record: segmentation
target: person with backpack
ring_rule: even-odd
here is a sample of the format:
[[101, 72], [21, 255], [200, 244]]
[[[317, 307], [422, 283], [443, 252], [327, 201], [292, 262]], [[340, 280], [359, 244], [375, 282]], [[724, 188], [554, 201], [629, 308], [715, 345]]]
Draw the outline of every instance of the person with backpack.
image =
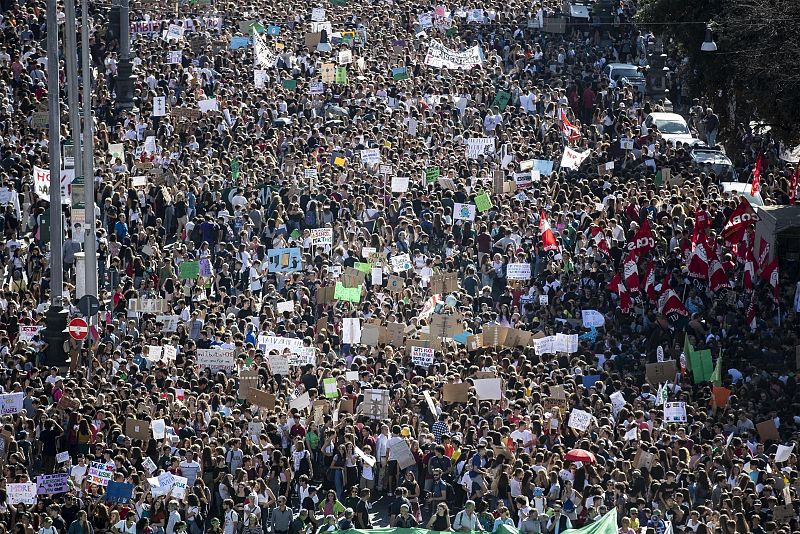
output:
[[464, 504], [464, 509], [456, 514], [453, 525], [453, 530], [457, 532], [462, 532], [483, 531], [483, 527], [481, 524], [475, 511], [476, 506], [474, 501], [469, 500]]

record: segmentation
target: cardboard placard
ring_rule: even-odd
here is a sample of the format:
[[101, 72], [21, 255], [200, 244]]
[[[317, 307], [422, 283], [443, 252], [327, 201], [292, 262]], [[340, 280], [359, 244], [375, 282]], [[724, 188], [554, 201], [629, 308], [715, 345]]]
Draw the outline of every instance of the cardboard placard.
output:
[[653, 464], [655, 460], [655, 455], [651, 453], [645, 451], [640, 448], [637, 452], [632, 462], [634, 468], [639, 469], [645, 467], [649, 470], [652, 469]]
[[770, 419], [757, 424], [756, 428], [763, 443], [769, 440], [780, 441], [780, 436], [774, 422]]
[[341, 400], [338, 411], [341, 413], [346, 413], [353, 414], [355, 410], [354, 409], [354, 402], [351, 398], [346, 398]]
[[259, 384], [259, 375], [257, 371], [253, 370], [244, 370], [239, 373], [239, 390], [238, 397], [241, 399], [251, 400], [250, 396], [250, 391], [253, 389], [257, 389]]
[[248, 400], [254, 405], [265, 408], [269, 410], [274, 410], [276, 405], [276, 395], [256, 389], [250, 389], [249, 391]]
[[442, 273], [438, 273], [433, 275], [430, 280], [430, 288], [432, 294], [441, 294], [443, 295], [452, 293], [458, 291], [458, 282], [457, 273], [453, 272], [444, 272]]
[[371, 324], [364, 324], [361, 328], [361, 334], [360, 343], [364, 345], [371, 346], [378, 346], [383, 328], [383, 327], [377, 325]]
[[506, 328], [498, 325], [487, 325], [483, 327], [483, 340], [484, 346], [495, 347], [504, 346], [507, 334]]
[[545, 411], [552, 411], [553, 407], [559, 407], [561, 414], [565, 413], [568, 409], [568, 402], [566, 398], [561, 398], [547, 397], [542, 400], [542, 405]]
[[792, 519], [795, 515], [794, 509], [793, 505], [789, 504], [782, 505], [776, 505], [773, 509], [773, 516], [775, 521], [779, 523], [785, 523]]
[[650, 363], [646, 364], [646, 379], [652, 386], [674, 381], [677, 369], [675, 359], [662, 362]]
[[132, 440], [139, 439], [144, 441], [150, 438], [150, 421], [137, 420], [132, 418], [126, 418], [125, 435]]
[[443, 398], [445, 402], [450, 402], [467, 403], [469, 400], [469, 393], [470, 385], [466, 383], [452, 384], [447, 383], [443, 387]]

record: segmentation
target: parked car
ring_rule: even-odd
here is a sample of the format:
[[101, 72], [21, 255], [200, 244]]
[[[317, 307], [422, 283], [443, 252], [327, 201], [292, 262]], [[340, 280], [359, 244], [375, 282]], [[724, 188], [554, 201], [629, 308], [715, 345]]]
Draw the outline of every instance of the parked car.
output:
[[738, 181], [738, 176], [732, 162], [725, 153], [721, 150], [701, 144], [693, 146], [690, 152], [691, 159], [695, 167], [699, 170], [708, 173], [713, 172], [719, 181], [732, 182]]
[[649, 129], [655, 126], [661, 134], [663, 139], [673, 145], [678, 142], [684, 143], [692, 145], [700, 142], [691, 132], [686, 120], [680, 115], [675, 113], [655, 112], [648, 115], [645, 120], [645, 126]]
[[644, 74], [637, 65], [621, 63], [609, 63], [604, 68], [604, 73], [616, 86], [628, 84], [634, 87], [643, 95], [645, 94], [646, 82]]

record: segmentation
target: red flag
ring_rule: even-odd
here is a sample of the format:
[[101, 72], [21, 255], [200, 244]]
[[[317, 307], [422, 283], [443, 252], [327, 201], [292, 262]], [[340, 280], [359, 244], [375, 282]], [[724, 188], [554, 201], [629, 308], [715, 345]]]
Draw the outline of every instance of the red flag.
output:
[[750, 249], [746, 249], [746, 256], [744, 265], [743, 282], [743, 286], [746, 292], [750, 292], [753, 290], [753, 286], [755, 274], [755, 267], [754, 265], [755, 261], [753, 255], [752, 248], [748, 248]]
[[542, 209], [540, 216], [539, 228], [541, 236], [543, 247], [545, 251], [551, 251], [559, 249], [557, 241], [548, 221], [545, 213]]
[[729, 288], [731, 287], [729, 279], [719, 259], [714, 246], [709, 246], [706, 250], [709, 262], [709, 285], [711, 289], [715, 293], [724, 288]]
[[741, 201], [738, 207], [732, 213], [726, 225], [720, 234], [728, 243], [738, 243], [744, 235], [746, 229], [760, 219], [746, 198], [741, 197]]
[[795, 167], [795, 170], [790, 181], [790, 190], [789, 194], [790, 200], [790, 204], [794, 206], [796, 199], [796, 194], [798, 186], [798, 182], [800, 182], [800, 162], [798, 162]]
[[630, 251], [623, 262], [623, 272], [625, 283], [630, 290], [631, 293], [638, 293], [640, 284], [638, 272], [637, 259], [633, 252]]
[[755, 299], [754, 294], [746, 311], [746, 320], [752, 331], [755, 331], [757, 326], [756, 320], [755, 305]]
[[777, 254], [770, 263], [764, 267], [760, 275], [762, 279], [769, 282], [773, 289], [773, 299], [776, 304], [779, 298], [779, 274]]
[[759, 256], [756, 263], [756, 270], [761, 271], [766, 265], [766, 260], [769, 255], [770, 249], [770, 244], [761, 236], [760, 243]]
[[616, 274], [608, 284], [608, 289], [618, 295], [620, 299], [620, 310], [624, 313], [629, 313], [633, 306], [632, 300], [619, 274]]
[[704, 236], [709, 225], [709, 214], [704, 210], [700, 208], [697, 208], [695, 214], [695, 220], [692, 238], [691, 237], [692, 249], [695, 248], [700, 240], [702, 235]]
[[643, 289], [648, 299], [652, 304], [656, 304], [658, 298], [655, 289], [655, 282], [654, 261], [650, 259], [647, 269], [646, 273], [643, 280]]
[[670, 274], [667, 275], [662, 285], [662, 289], [658, 304], [660, 313], [664, 315], [673, 324], [677, 323], [680, 319], [689, 317], [689, 314], [683, 303], [676, 293], [671, 287], [669, 283]]
[[610, 250], [603, 229], [593, 224], [590, 228], [593, 238], [596, 243], [598, 250], [606, 256], [610, 256]]
[[565, 112], [564, 108], [561, 108], [560, 113], [561, 126], [561, 130], [563, 134], [570, 142], [581, 138], [580, 130], [569, 121]]
[[655, 241], [648, 219], [645, 219], [631, 242], [628, 243], [627, 250], [634, 253], [638, 257], [647, 253], [655, 247]]
[[709, 268], [709, 262], [707, 250], [708, 244], [705, 233], [702, 233], [699, 241], [696, 245], [690, 257], [688, 265], [688, 276], [694, 278], [702, 280], [708, 280]]
[[762, 167], [763, 160], [762, 159], [762, 154], [759, 152], [756, 158], [756, 160], [751, 173], [752, 177], [751, 194], [753, 196], [760, 191], [760, 182]]

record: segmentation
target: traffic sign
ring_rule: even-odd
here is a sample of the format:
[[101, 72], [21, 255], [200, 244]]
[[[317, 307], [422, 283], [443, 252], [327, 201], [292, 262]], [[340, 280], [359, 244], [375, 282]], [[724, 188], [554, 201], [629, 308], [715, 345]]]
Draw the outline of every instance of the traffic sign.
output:
[[82, 318], [73, 318], [69, 323], [68, 327], [68, 331], [71, 337], [76, 340], [82, 340], [86, 338], [88, 334], [88, 323]]
[[97, 314], [100, 309], [100, 305], [99, 300], [95, 296], [87, 294], [82, 297], [78, 300], [77, 306], [78, 308], [84, 316], [89, 317]]

